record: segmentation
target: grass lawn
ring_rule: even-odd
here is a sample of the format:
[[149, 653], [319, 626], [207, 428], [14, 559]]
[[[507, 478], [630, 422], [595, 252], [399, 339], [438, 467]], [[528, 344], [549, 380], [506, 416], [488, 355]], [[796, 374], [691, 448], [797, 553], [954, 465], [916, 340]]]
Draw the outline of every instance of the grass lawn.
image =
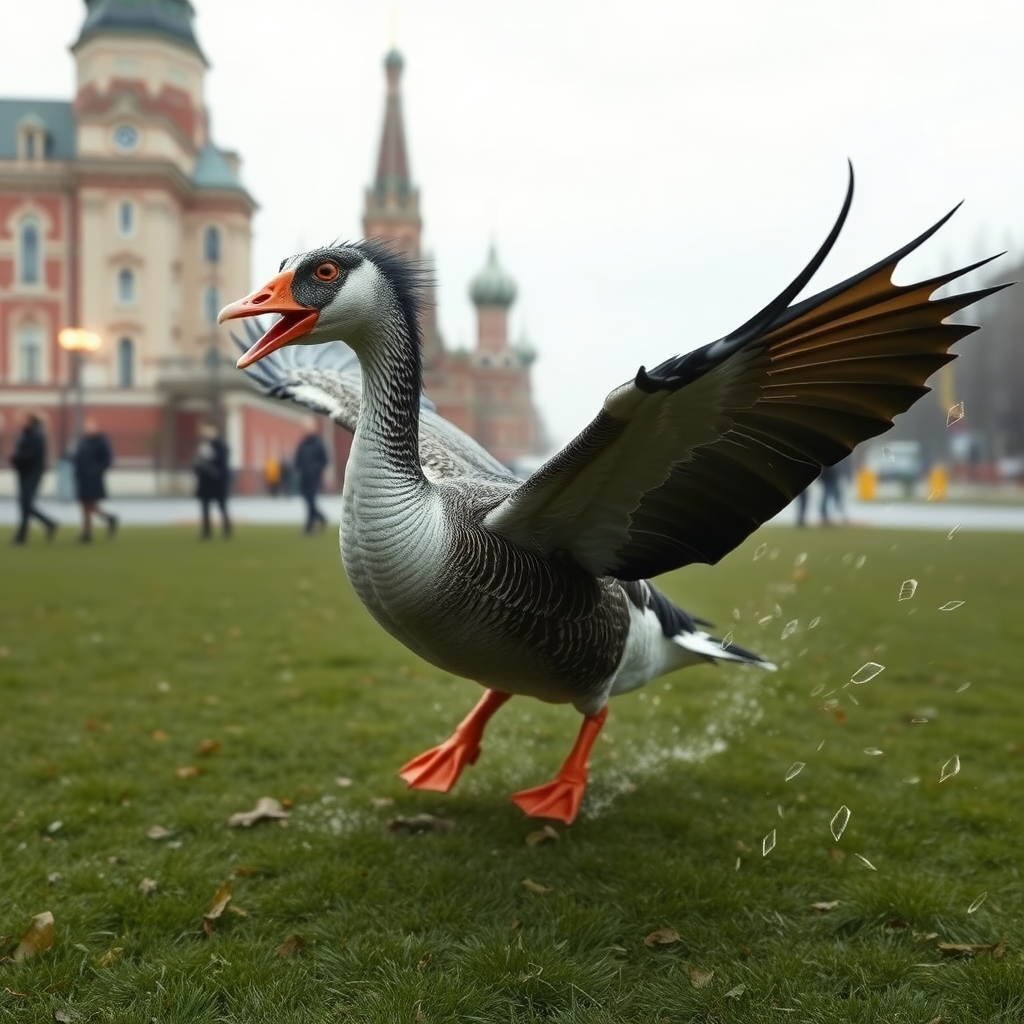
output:
[[[507, 795], [550, 778], [572, 744], [579, 716], [518, 697], [492, 721], [481, 758], [449, 796], [411, 792], [393, 774], [404, 761], [444, 737], [480, 695], [477, 687], [422, 664], [374, 625], [344, 582], [333, 536], [304, 539], [291, 530], [248, 527], [229, 542], [198, 543], [189, 529], [125, 529], [114, 543], [81, 548], [66, 540], [0, 551], [0, 948], [0, 1020], [251, 1024], [517, 1022], [1024, 1021], [1024, 682], [1021, 668], [1024, 535], [767, 529], [716, 568], [695, 567], [661, 580], [672, 597], [781, 665], [776, 675], [725, 667], [690, 669], [614, 702], [580, 820], [540, 845], [526, 842], [542, 823], [525, 819]], [[10, 958], [33, 917], [48, 910], [56, 921], [53, 947], [19, 962]], [[226, 820], [267, 795], [287, 803], [290, 819], [230, 829]], [[454, 831], [409, 835], [389, 831], [392, 818], [426, 813], [452, 820]], [[867, 661], [886, 667], [865, 685], [845, 685]], [[837, 841], [829, 824], [845, 805], [850, 821]], [[898, 601], [902, 581], [919, 581], [913, 599]], [[941, 944], [986, 946], [971, 954]]]

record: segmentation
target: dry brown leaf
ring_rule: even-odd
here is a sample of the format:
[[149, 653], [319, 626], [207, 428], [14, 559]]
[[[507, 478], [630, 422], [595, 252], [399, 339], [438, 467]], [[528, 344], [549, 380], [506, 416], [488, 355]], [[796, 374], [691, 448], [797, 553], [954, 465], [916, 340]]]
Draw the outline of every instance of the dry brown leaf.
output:
[[421, 1007], [421, 1000], [416, 1002], [414, 1016], [413, 1020], [414, 1024], [430, 1024], [423, 1013]]
[[195, 752], [199, 756], [208, 757], [218, 752], [222, 749], [222, 745], [220, 741], [212, 739], [203, 739], [197, 746]]
[[285, 810], [279, 801], [271, 797], [260, 797], [252, 811], [235, 813], [229, 817], [228, 822], [229, 827], [250, 827], [258, 821], [270, 819], [285, 819], [289, 818], [289, 812]]
[[138, 890], [142, 895], [147, 896], [157, 891], [158, 887], [158, 883], [154, 879], [146, 877], [141, 880], [138, 886]]
[[545, 894], [552, 891], [552, 887], [541, 884], [529, 878], [526, 878], [521, 881], [522, 886], [530, 892], [536, 894]]
[[427, 813], [423, 813], [412, 817], [397, 817], [389, 821], [387, 827], [389, 831], [393, 832], [411, 834], [421, 834], [427, 832], [440, 832], [445, 833], [454, 831], [456, 827], [455, 822], [448, 819], [439, 818]]
[[694, 988], [699, 989], [708, 985], [712, 980], [714, 976], [714, 970], [710, 970], [706, 971], [696, 967], [689, 967], [689, 975], [691, 984]]
[[183, 779], [195, 777], [201, 774], [201, 770], [198, 766], [190, 765], [188, 766], [183, 766], [175, 769], [175, 774], [178, 778]]
[[900, 930], [909, 927], [909, 923], [901, 918], [892, 918], [887, 920], [885, 926], [887, 930]]
[[831, 901], [817, 901], [810, 904], [811, 909], [819, 913], [827, 912], [832, 910], [841, 903], [837, 900]]
[[98, 966], [102, 968], [110, 967], [113, 964], [120, 958], [123, 952], [123, 947], [113, 947], [103, 954], [98, 960]]
[[159, 824], [155, 824], [146, 831], [146, 837], [154, 841], [161, 841], [166, 839], [172, 835], [170, 830]]
[[752, 851], [753, 847], [747, 844], [741, 840], [736, 840], [736, 846], [737, 850], [742, 853], [748, 853]]
[[925, 945], [939, 938], [939, 933], [931, 932], [926, 933], [915, 933], [915, 938], [920, 945]]
[[428, 966], [432, 958], [431, 951], [426, 951], [417, 963], [417, 971], [423, 971]]
[[53, 914], [48, 910], [33, 917], [29, 927], [11, 956], [15, 962], [29, 959], [53, 946], [55, 937], [55, 924]]
[[992, 959], [1002, 959], [1005, 955], [1008, 943], [1006, 936], [1003, 936], [992, 951]]
[[511, 923], [510, 927], [512, 931], [519, 931], [522, 927], [522, 923], [521, 919], [515, 918]]
[[29, 998], [29, 994], [17, 991], [5, 986], [4, 990], [6, 994], [13, 998], [20, 999], [25, 999]]
[[241, 877], [254, 877], [261, 873], [261, 869], [254, 866], [241, 865], [233, 868], [232, 873], [234, 876]]
[[644, 944], [650, 948], [660, 945], [669, 945], [681, 941], [678, 932], [670, 928], [662, 928], [654, 931], [647, 935], [643, 940]]
[[306, 947], [309, 943], [307, 939], [296, 933], [291, 933], [284, 941], [275, 954], [279, 958], [289, 958]]
[[209, 936], [213, 934], [215, 921], [220, 918], [232, 898], [230, 879], [223, 883], [214, 895], [210, 909], [203, 915], [202, 930], [205, 935]]
[[556, 829], [549, 825], [545, 825], [540, 829], [529, 833], [526, 837], [525, 841], [526, 845], [532, 847], [551, 842], [555, 842], [560, 840], [560, 836]]
[[966, 944], [939, 942], [937, 948], [942, 956], [952, 958], [971, 958], [975, 953], [984, 952], [994, 952], [997, 948], [996, 944]]

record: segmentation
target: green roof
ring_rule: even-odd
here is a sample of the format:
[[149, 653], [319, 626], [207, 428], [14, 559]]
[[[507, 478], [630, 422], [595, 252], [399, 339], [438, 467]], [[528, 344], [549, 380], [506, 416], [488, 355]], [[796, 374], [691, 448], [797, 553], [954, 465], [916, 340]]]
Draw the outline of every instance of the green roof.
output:
[[72, 103], [67, 101], [20, 99], [0, 99], [0, 159], [15, 159], [17, 155], [17, 136], [19, 127], [27, 122], [43, 126], [46, 135], [45, 159], [60, 160], [74, 160], [76, 153], [76, 134]]
[[469, 291], [470, 296], [475, 305], [507, 307], [514, 302], [517, 292], [516, 282], [498, 263], [495, 246], [491, 244], [486, 265], [471, 281]]
[[189, 0], [86, 0], [86, 17], [72, 50], [88, 39], [101, 34], [142, 35], [154, 35], [185, 46], [194, 51], [205, 60], [193, 30], [194, 10]]
[[203, 188], [216, 188], [241, 189], [242, 185], [222, 152], [212, 144], [208, 142], [200, 152], [191, 179], [194, 185]]

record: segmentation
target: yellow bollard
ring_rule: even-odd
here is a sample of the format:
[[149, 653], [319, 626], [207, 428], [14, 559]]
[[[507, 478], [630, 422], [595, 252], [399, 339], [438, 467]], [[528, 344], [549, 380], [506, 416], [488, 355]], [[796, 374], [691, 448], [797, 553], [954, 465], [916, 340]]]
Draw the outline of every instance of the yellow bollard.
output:
[[945, 466], [937, 463], [929, 472], [928, 481], [928, 501], [946, 500], [948, 489], [948, 472]]
[[857, 492], [858, 500], [863, 501], [872, 501], [877, 499], [877, 474], [872, 470], [866, 467], [862, 467], [857, 474]]

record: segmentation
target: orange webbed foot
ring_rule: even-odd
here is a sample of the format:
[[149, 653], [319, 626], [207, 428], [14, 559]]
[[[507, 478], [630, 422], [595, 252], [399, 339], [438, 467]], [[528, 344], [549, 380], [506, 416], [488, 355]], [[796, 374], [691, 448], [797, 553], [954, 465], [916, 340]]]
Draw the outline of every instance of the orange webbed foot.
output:
[[511, 800], [529, 816], [559, 819], [566, 824], [572, 824], [577, 814], [585, 792], [586, 780], [557, 777], [552, 781], [543, 785], [522, 791], [513, 795]]
[[436, 747], [429, 750], [414, 758], [402, 767], [398, 774], [411, 788], [444, 792], [448, 792], [458, 779], [464, 767], [475, 763], [480, 753], [479, 744], [462, 742], [455, 736]]

